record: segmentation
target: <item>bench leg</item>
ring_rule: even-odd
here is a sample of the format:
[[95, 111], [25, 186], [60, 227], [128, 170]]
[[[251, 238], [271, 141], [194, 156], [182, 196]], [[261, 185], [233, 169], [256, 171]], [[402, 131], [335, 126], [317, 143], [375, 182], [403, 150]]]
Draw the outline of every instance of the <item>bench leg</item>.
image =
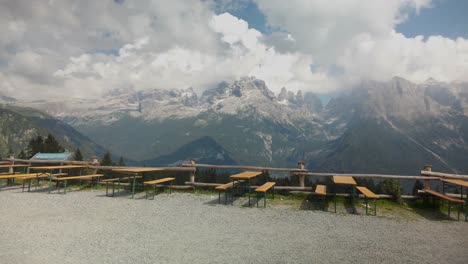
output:
[[451, 208], [451, 204], [449, 200], [448, 202], [448, 218], [450, 219]]
[[133, 176], [132, 185], [132, 194], [131, 198], [134, 199], [135, 188], [136, 180], [136, 176]]
[[264, 208], [266, 208], [267, 192], [264, 192]]
[[334, 212], [336, 215], [336, 203], [337, 205], [336, 198], [336, 191], [334, 194]]
[[365, 197], [365, 203], [366, 211], [366, 215], [368, 215], [368, 205], [369, 207], [368, 199], [369, 198]]
[[110, 197], [108, 195], [108, 192], [109, 182], [106, 182], [106, 197]]
[[148, 197], [148, 192], [146, 186], [146, 184], [144, 189], [145, 193], [145, 198], [147, 201]]
[[374, 216], [378, 215], [377, 214], [377, 199], [374, 199]]
[[220, 200], [221, 198], [220, 193], [222, 192], [218, 191], [218, 204], [220, 204]]
[[65, 180], [64, 183], [64, 194], [66, 194], [67, 186], [67, 180]]
[[49, 175], [49, 187], [48, 192], [50, 195], [51, 189], [51, 175]]
[[153, 184], [153, 196], [152, 200], [156, 199], [155, 198], [156, 192], [156, 184]]
[[258, 209], [258, 207], [259, 193], [256, 193], [256, 206]]

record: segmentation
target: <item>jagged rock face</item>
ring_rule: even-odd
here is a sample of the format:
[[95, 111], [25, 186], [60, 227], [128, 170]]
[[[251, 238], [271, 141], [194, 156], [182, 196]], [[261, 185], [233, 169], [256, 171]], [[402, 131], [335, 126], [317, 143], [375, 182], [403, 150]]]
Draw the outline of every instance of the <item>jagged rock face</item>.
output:
[[[221, 82], [217, 87], [207, 90], [199, 98], [192, 88], [171, 90], [158, 89], [142, 91], [136, 91], [131, 88], [120, 88], [110, 91], [101, 98], [55, 100], [27, 102], [19, 102], [19, 105], [34, 107], [67, 121], [74, 125], [91, 122], [102, 123], [112, 123], [127, 115], [149, 121], [170, 118], [186, 118], [196, 116], [203, 112], [210, 112], [222, 114], [256, 116], [260, 118], [268, 118], [283, 122], [300, 119], [316, 118], [322, 109], [320, 101], [313, 93], [302, 94], [301, 90], [295, 94], [284, 88], [278, 98], [266, 85], [264, 81], [250, 77], [246, 77], [232, 83]], [[284, 101], [283, 94], [288, 95]]]

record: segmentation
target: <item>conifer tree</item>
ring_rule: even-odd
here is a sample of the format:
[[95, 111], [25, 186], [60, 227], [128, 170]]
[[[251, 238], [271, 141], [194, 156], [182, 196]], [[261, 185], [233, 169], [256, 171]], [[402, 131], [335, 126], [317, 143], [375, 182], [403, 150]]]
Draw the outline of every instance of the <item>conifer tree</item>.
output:
[[21, 159], [27, 159], [27, 156], [23, 150], [22, 149], [18, 155], [18, 158]]
[[112, 166], [114, 164], [111, 158], [111, 154], [108, 150], [104, 155], [101, 161], [101, 165], [104, 166]]
[[119, 160], [118, 165], [123, 167], [126, 166], [125, 163], [123, 156], [121, 156]]
[[29, 142], [27, 148], [27, 154], [28, 158], [30, 158], [32, 157], [37, 153], [41, 152], [42, 154], [44, 151], [44, 141], [42, 137], [42, 136], [39, 135], [37, 138], [32, 138]]
[[83, 161], [83, 157], [81, 152], [79, 148], [77, 148], [74, 154], [74, 160], [77, 161]]
[[59, 153], [64, 151], [64, 149], [55, 138], [52, 134], [48, 134], [48, 135], [44, 142], [44, 152], [47, 153]]

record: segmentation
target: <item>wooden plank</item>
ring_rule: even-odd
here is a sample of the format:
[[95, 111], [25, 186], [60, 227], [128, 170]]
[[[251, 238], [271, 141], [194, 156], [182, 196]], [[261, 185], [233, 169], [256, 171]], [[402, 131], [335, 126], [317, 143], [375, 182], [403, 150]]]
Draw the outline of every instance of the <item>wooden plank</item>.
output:
[[0, 176], [0, 179], [5, 179], [20, 178], [25, 177], [38, 175], [35, 173], [31, 173], [29, 174], [16, 174], [4, 175]]
[[158, 168], [152, 167], [154, 168], [148, 167], [142, 167], [140, 168], [137, 167], [133, 168], [124, 168], [112, 169], [113, 172], [122, 173], [137, 173], [150, 172], [163, 171], [166, 169], [162, 168]]
[[60, 181], [68, 180], [83, 179], [90, 179], [98, 177], [102, 177], [104, 175], [102, 174], [92, 174], [88, 175], [75, 176], [71, 176], [56, 178], [53, 180]]
[[372, 174], [343, 174], [331, 173], [309, 172], [306, 172], [302, 173], [295, 173], [298, 175], [312, 176], [321, 177], [344, 176], [356, 177], [361, 178], [370, 178], [391, 179], [401, 179], [420, 180], [437, 180], [441, 179], [438, 177], [428, 176], [424, 176], [396, 175]]
[[248, 170], [269, 171], [275, 171], [296, 172], [305, 172], [308, 171], [304, 169], [290, 168], [275, 168], [271, 167], [253, 166], [228, 165], [221, 165], [201, 164], [183, 164], [181, 165], [185, 167], [204, 168], [227, 169], [235, 169]]
[[459, 180], [449, 179], [442, 179], [443, 182], [445, 182], [461, 186], [466, 187], [468, 187], [468, 181]]
[[144, 182], [144, 184], [149, 185], [158, 184], [168, 182], [175, 180], [175, 178], [171, 177], [167, 177], [165, 178], [149, 181]]
[[451, 197], [441, 193], [428, 189], [424, 189], [424, 192], [438, 197], [452, 202], [460, 203], [464, 203], [464, 200], [459, 199]]
[[65, 165], [61, 166], [46, 166], [34, 167], [30, 167], [30, 169], [37, 170], [49, 171], [53, 170], [64, 169], [74, 169], [83, 168], [87, 168], [87, 166], [79, 165]]
[[365, 196], [368, 198], [376, 199], [380, 198], [380, 197], [371, 191], [367, 188], [362, 186], [357, 186], [356, 188]]
[[0, 165], [0, 168], [19, 168], [26, 167], [30, 167], [30, 165], [22, 164], [15, 164], [11, 165]]
[[42, 178], [47, 178], [50, 176], [46, 174], [42, 174], [33, 176], [22, 177], [18, 179], [24, 180], [28, 180]]
[[353, 178], [349, 176], [335, 176], [337, 175], [333, 176], [333, 182], [336, 184], [356, 185], [357, 185]]
[[273, 187], [276, 183], [274, 182], [266, 182], [266, 183], [259, 187], [254, 190], [257, 192], [266, 192]]
[[[121, 180], [119, 181], [124, 181], [128, 180], [133, 179], [133, 177], [124, 177], [120, 178], [116, 178], [104, 179], [100, 181], [103, 182], [115, 182]], [[136, 176], [135, 178], [142, 178], [142, 176]]]
[[221, 185], [215, 187], [215, 190], [224, 191], [231, 188], [236, 184], [239, 182], [235, 181], [233, 182], [231, 182]]
[[326, 187], [327, 186], [318, 184], [316, 187], [315, 192], [315, 194], [325, 196], [327, 194], [326, 191]]
[[446, 178], [453, 179], [468, 180], [468, 175], [451, 174], [445, 173], [436, 172], [430, 171], [423, 171], [425, 170], [421, 171], [421, 175], [432, 176], [434, 176]]
[[258, 172], [246, 171], [248, 172], [243, 172], [238, 174], [232, 175], [229, 177], [232, 179], [240, 180], [244, 180], [254, 178], [262, 174], [264, 172]]

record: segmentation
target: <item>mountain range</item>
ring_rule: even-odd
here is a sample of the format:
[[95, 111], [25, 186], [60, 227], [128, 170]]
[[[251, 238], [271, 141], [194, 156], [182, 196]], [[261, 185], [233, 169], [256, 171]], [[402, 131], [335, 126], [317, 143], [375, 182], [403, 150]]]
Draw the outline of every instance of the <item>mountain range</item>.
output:
[[297, 160], [304, 160], [311, 171], [394, 173], [416, 174], [425, 164], [433, 164], [438, 171], [459, 172], [467, 170], [468, 144], [468, 84], [459, 82], [443, 83], [431, 79], [419, 85], [397, 77], [386, 82], [364, 81], [333, 98], [324, 106], [316, 93], [291, 92], [284, 87], [277, 96], [269, 89], [264, 82], [253, 77], [245, 77], [231, 83], [223, 82], [199, 95], [191, 88], [176, 90], [157, 89], [144, 91], [136, 91], [132, 89], [115, 89], [99, 99], [61, 99], [41, 101], [17, 101], [12, 98], [2, 99], [4, 104], [38, 109], [76, 129], [80, 133], [115, 154], [143, 162], [147, 165], [171, 164], [192, 158], [206, 163], [284, 166], [296, 166]]

